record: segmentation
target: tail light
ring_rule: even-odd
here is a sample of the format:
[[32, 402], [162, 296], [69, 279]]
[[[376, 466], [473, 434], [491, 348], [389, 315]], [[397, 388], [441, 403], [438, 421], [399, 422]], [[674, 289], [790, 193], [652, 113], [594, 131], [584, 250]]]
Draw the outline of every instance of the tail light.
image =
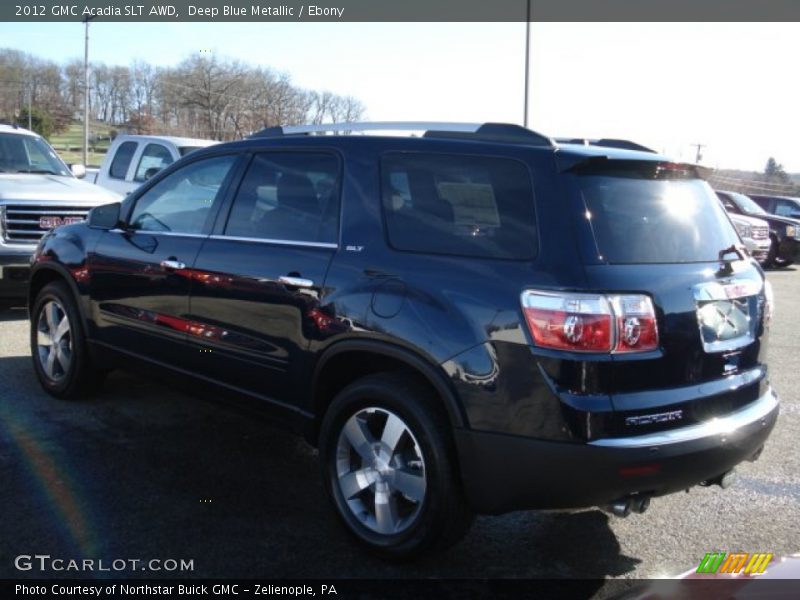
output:
[[658, 348], [658, 332], [654, 308], [651, 299], [644, 295], [608, 295], [525, 291], [520, 299], [529, 329], [537, 345], [545, 348], [583, 352], [627, 353], [653, 350]]

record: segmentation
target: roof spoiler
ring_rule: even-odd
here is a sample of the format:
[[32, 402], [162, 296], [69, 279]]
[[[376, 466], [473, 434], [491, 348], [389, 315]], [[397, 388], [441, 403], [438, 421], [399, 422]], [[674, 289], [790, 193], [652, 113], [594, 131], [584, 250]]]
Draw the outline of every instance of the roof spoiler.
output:
[[622, 169], [648, 171], [652, 170], [653, 174], [684, 173], [692, 177], [707, 180], [713, 173], [713, 169], [696, 164], [676, 162], [665, 159], [648, 158], [642, 160], [623, 158], [615, 158], [603, 155], [591, 156], [579, 156], [557, 153], [556, 156], [559, 172], [580, 172], [585, 173], [594, 172], [598, 173], [609, 172], [616, 169]]

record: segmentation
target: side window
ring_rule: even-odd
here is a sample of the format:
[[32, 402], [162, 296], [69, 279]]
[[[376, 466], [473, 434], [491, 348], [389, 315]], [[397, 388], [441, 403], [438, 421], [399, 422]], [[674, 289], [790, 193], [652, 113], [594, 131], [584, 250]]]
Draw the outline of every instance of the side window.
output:
[[780, 216], [795, 217], [800, 213], [800, 205], [788, 200], [777, 200], [776, 205], [775, 213]]
[[719, 198], [720, 198], [725, 209], [730, 212], [739, 212], [737, 207], [729, 197], [720, 195]]
[[533, 193], [529, 172], [525, 165], [515, 160], [489, 157], [404, 153], [384, 155], [381, 165], [383, 206], [390, 245], [398, 250], [424, 253], [512, 259], [534, 258], [538, 248]]
[[196, 234], [202, 232], [210, 211], [227, 176], [236, 160], [236, 156], [229, 155], [204, 159], [188, 164], [168, 176], [139, 197], [129, 220], [129, 227], [135, 230], [161, 232], [192, 233]]
[[120, 179], [125, 179], [130, 164], [137, 147], [137, 142], [123, 142], [117, 149], [109, 170], [109, 177]]
[[235, 197], [224, 234], [229, 236], [304, 242], [336, 243], [338, 236], [339, 202], [339, 163], [334, 154], [296, 152], [292, 153], [262, 153], [255, 155]]
[[155, 143], [150, 143], [145, 147], [138, 164], [135, 175], [135, 180], [139, 182], [144, 181], [159, 171], [172, 163], [173, 159], [169, 151], [165, 146]]

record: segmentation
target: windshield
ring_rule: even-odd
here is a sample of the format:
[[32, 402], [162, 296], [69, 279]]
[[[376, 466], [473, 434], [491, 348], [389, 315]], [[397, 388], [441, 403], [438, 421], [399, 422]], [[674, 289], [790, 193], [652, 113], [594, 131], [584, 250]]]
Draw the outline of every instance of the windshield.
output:
[[589, 220], [594, 235], [598, 256], [606, 262], [618, 264], [709, 262], [719, 260], [720, 251], [740, 242], [717, 197], [705, 181], [692, 177], [678, 177], [670, 174], [645, 177], [638, 171], [614, 171], [613, 173], [584, 175], [578, 177], [584, 205], [584, 217]]
[[767, 215], [766, 211], [749, 197], [739, 193], [732, 193], [730, 195], [741, 210], [749, 214], [754, 214]]
[[52, 148], [41, 138], [34, 136], [22, 134], [4, 133], [0, 135], [0, 173], [43, 173], [71, 177], [71, 173]]

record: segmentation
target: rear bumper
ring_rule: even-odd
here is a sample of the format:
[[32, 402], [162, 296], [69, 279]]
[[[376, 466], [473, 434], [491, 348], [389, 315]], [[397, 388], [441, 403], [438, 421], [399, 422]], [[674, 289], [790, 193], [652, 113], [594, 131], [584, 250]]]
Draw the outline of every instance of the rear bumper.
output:
[[465, 491], [472, 508], [481, 513], [500, 513], [514, 510], [576, 508], [607, 504], [633, 494], [662, 495], [682, 490], [718, 476], [757, 454], [773, 428], [779, 412], [778, 397], [771, 388], [753, 402], [725, 417], [669, 431], [637, 436], [600, 439], [587, 443], [568, 443], [537, 440], [523, 437], [465, 430], [456, 430], [456, 441]]

